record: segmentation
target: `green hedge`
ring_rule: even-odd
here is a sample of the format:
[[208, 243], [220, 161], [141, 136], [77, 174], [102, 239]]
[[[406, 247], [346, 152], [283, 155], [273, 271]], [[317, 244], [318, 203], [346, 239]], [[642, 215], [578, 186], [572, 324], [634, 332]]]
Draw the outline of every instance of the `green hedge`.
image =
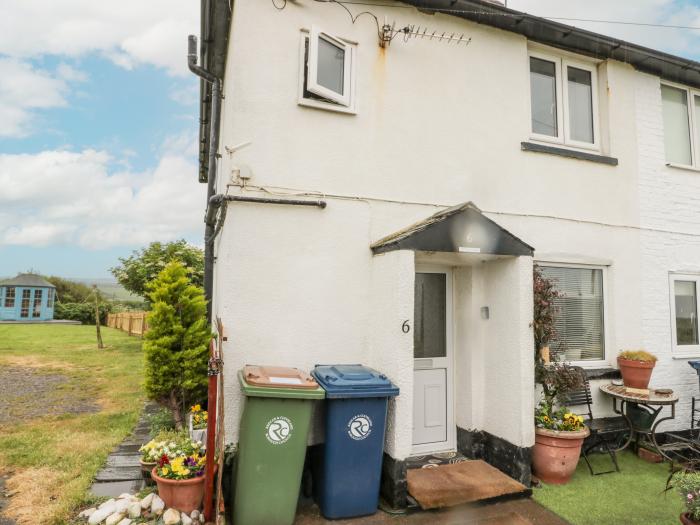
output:
[[[95, 308], [94, 304], [86, 303], [55, 303], [54, 318], [64, 320], [75, 320], [85, 324], [95, 325]], [[111, 305], [103, 304], [99, 306], [101, 324], [106, 324], [107, 319], [107, 315], [112, 309]]]

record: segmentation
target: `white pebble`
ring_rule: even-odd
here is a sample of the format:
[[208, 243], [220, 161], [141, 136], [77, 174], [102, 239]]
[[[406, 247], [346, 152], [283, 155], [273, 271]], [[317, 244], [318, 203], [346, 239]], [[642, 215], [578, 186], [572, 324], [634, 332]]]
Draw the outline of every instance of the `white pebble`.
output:
[[163, 515], [163, 519], [164, 525], [176, 525], [180, 523], [180, 513], [176, 510], [171, 508], [166, 511]]
[[147, 509], [150, 507], [155, 494], [151, 493], [146, 496], [141, 501], [140, 505], [142, 509]]

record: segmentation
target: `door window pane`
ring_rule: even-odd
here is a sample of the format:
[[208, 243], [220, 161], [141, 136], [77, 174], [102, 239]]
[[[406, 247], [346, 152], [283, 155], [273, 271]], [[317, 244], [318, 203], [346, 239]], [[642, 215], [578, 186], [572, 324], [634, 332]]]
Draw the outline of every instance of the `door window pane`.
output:
[[43, 292], [42, 290], [35, 290], [34, 295], [33, 307], [32, 316], [34, 318], [39, 318], [41, 315], [41, 308]]
[[4, 304], [5, 308], [14, 308], [15, 306], [15, 297], [16, 291], [15, 287], [8, 287], [6, 290], [5, 300]]
[[567, 89], [569, 117], [569, 129], [572, 140], [589, 143], [594, 143], [593, 118], [592, 87], [592, 75], [590, 71], [580, 69], [572, 67], [567, 67], [567, 76], [568, 80]]
[[688, 113], [687, 91], [663, 85], [661, 87], [663, 111], [664, 133], [666, 161], [686, 165], [691, 165], [692, 161], [690, 141], [690, 131]]
[[677, 345], [698, 345], [697, 299], [696, 283], [693, 281], [685, 281], [675, 280], [674, 285], [675, 318]]
[[555, 326], [559, 340], [553, 345], [553, 350], [561, 352], [567, 361], [601, 360], [605, 358], [603, 275], [602, 269], [554, 267], [543, 267], [542, 272], [546, 278], [550, 279], [562, 296], [554, 300], [557, 311], [555, 318]]
[[318, 61], [317, 80], [318, 84], [333, 91], [342, 95], [344, 94], [344, 81], [345, 51], [344, 49], [331, 43], [323, 38], [318, 38]]
[[22, 292], [21, 306], [20, 317], [24, 318], [28, 318], [29, 316], [30, 300], [31, 290], [25, 288]]
[[446, 356], [446, 275], [439, 273], [417, 273], [415, 280], [414, 326], [414, 358], [434, 358]]
[[557, 123], [556, 69], [555, 63], [530, 56], [530, 79], [532, 132], [555, 137], [558, 136]]

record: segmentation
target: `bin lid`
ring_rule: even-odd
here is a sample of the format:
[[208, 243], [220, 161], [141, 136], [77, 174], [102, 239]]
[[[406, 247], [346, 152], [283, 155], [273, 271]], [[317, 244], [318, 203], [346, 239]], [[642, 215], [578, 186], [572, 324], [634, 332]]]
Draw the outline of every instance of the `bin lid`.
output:
[[399, 395], [399, 388], [392, 384], [387, 376], [371, 368], [358, 364], [339, 364], [335, 365], [317, 365], [311, 373], [325, 390], [327, 398], [372, 397], [391, 397]]
[[692, 360], [687, 362], [692, 367], [700, 374], [700, 360]]
[[324, 392], [311, 375], [297, 368], [272, 366], [246, 365], [239, 373], [239, 379], [245, 395], [261, 397], [308, 398], [324, 398]]

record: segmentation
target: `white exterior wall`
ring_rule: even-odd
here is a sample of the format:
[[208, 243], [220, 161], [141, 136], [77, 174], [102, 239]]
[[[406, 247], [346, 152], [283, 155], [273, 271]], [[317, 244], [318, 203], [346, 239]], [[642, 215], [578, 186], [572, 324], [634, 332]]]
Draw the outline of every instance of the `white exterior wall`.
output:
[[[412, 333], [402, 334], [400, 324], [413, 316], [413, 256], [401, 251], [373, 257], [368, 244], [446, 206], [469, 200], [475, 202], [488, 216], [535, 248], [535, 261], [605, 265], [607, 360], [611, 366], [619, 349], [645, 347], [661, 356], [652, 382], [679, 390], [685, 401], [697, 387], [696, 376], [683, 360], [671, 360], [668, 270], [700, 271], [700, 247], [693, 237], [645, 231], [641, 227], [697, 231], [698, 174], [664, 167], [658, 80], [612, 60], [599, 66], [601, 153], [620, 159], [614, 166], [521, 151], [519, 143], [530, 139], [528, 42], [521, 36], [443, 15], [424, 15], [415, 10], [371, 8], [381, 18], [471, 35], [469, 47], [417, 40], [393, 42], [387, 50], [378, 48], [375, 24], [365, 16], [353, 25], [340, 7], [303, 0], [277, 12], [269, 1], [236, 0], [224, 88], [218, 192], [241, 192], [237, 187], [226, 188], [233, 165], [246, 165], [253, 176], [248, 185], [286, 194], [312, 193], [329, 202], [326, 210], [232, 203], [217, 245], [214, 310], [227, 327], [226, 360], [227, 439], [236, 442], [241, 403], [234, 372], [247, 362], [278, 363], [308, 369], [321, 362], [364, 362], [387, 373], [401, 389], [401, 397], [392, 404], [386, 451], [400, 459], [410, 452], [410, 412], [412, 404]], [[487, 430], [523, 447], [532, 443], [531, 342], [527, 311], [516, 308], [531, 300], [531, 276], [525, 276], [528, 257], [455, 269], [456, 369], [456, 423], [463, 428]], [[297, 106], [300, 30], [312, 25], [357, 42], [357, 115], [345, 114]], [[609, 404], [594, 386], [596, 416], [609, 413]], [[253, 144], [230, 157], [222, 148], [250, 140]], [[505, 383], [520, 385], [512, 399], [499, 398]], [[493, 316], [486, 322], [477, 316], [483, 305], [489, 305]], [[518, 294], [518, 302], [502, 304], [502, 295]], [[522, 344], [520, 356], [502, 350]], [[246, 196], [271, 196], [248, 188]], [[683, 412], [677, 426], [688, 426]]]
[[690, 426], [691, 397], [699, 395], [697, 374], [687, 363], [690, 357], [675, 355], [672, 348], [672, 331], [674, 327], [671, 317], [670, 304], [673, 298], [669, 282], [669, 272], [700, 274], [700, 173], [666, 166], [660, 88], [660, 79], [639, 73], [636, 88], [637, 113], [640, 166], [640, 196], [642, 225], [645, 229], [641, 235], [642, 257], [642, 317], [643, 347], [657, 355], [659, 359], [652, 375], [651, 384], [658, 387], [671, 387], [680, 395], [676, 420], [662, 424], [662, 429], [684, 429]]

